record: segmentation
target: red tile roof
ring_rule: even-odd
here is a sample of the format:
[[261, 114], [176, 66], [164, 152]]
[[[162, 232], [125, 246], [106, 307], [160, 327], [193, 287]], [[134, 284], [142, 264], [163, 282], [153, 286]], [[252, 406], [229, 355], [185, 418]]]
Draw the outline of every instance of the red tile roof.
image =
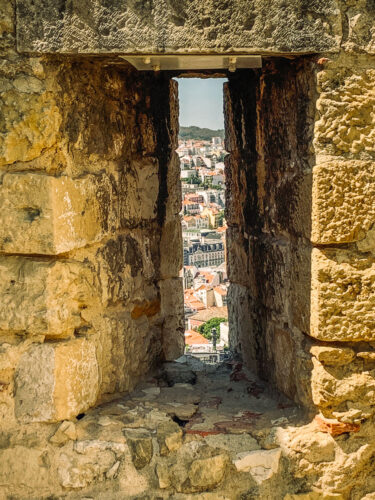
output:
[[193, 330], [188, 330], [186, 331], [185, 332], [185, 343], [186, 345], [205, 344], [209, 344], [209, 341], [199, 333]]

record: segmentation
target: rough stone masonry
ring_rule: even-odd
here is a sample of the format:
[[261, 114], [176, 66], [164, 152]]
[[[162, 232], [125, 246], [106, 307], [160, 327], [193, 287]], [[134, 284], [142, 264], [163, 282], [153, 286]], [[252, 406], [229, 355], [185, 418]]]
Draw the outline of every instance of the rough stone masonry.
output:
[[[172, 73], [138, 72], [121, 58], [127, 54], [261, 54], [264, 66], [257, 70], [239, 70], [229, 75], [225, 90], [227, 204], [231, 347], [244, 364], [308, 411], [310, 423], [296, 425], [288, 442], [280, 445], [292, 476], [300, 479], [285, 496], [272, 485], [271, 498], [320, 498], [375, 499], [375, 440], [373, 436], [375, 407], [375, 3], [371, 0], [224, 0], [85, 1], [0, 0], [0, 485], [6, 498], [43, 498], [55, 493], [39, 487], [55, 475], [47, 454], [33, 449], [27, 462], [29, 480], [22, 479], [26, 466], [16, 467], [32, 444], [33, 426], [47, 439], [61, 421], [73, 447], [95, 455], [97, 447], [111, 466], [106, 445], [84, 445], [69, 427], [90, 408], [134, 389], [137, 383], [164, 361], [176, 359], [183, 350], [183, 298], [180, 278], [181, 248], [179, 166], [176, 153], [178, 126], [178, 94]], [[200, 493], [186, 492], [185, 498], [221, 498], [214, 491], [225, 475], [217, 483], [200, 478]], [[62, 498], [83, 487], [79, 480], [75, 486], [62, 484], [56, 492]], [[243, 497], [234, 489], [223, 498], [258, 498], [255, 492]], [[127, 482], [122, 482], [118, 498], [127, 498]], [[168, 483], [162, 495], [176, 494]], [[204, 459], [221, 455], [208, 451]], [[128, 432], [123, 441], [132, 447]], [[105, 477], [110, 482], [116, 471]]]

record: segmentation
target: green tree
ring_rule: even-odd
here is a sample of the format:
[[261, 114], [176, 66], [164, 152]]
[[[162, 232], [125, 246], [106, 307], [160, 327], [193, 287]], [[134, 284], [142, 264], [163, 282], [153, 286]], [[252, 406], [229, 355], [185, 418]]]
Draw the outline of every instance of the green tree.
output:
[[218, 219], [218, 226], [221, 227], [222, 227], [224, 222], [225, 214], [224, 210], [223, 210], [221, 211], [220, 211]]
[[189, 140], [191, 139], [196, 140], [202, 140], [211, 141], [211, 137], [219, 137], [224, 138], [224, 129], [214, 130], [206, 128], [202, 128], [195, 126], [183, 127], [185, 126], [180, 126], [179, 135], [180, 139]]
[[189, 184], [192, 184], [201, 185], [201, 179], [197, 176], [191, 176], [186, 179], [183, 181]]
[[203, 336], [209, 340], [211, 340], [212, 336], [211, 329], [216, 328], [218, 336], [218, 340], [219, 338], [220, 323], [225, 322], [228, 320], [225, 318], [215, 317], [203, 324], [198, 327], [198, 332], [203, 335]]

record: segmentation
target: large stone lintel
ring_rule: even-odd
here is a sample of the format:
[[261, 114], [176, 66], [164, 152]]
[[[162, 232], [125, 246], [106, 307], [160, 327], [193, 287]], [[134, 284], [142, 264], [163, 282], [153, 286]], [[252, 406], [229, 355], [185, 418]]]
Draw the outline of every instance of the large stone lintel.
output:
[[92, 2], [77, 0], [68, 3], [52, 2], [47, 4], [41, 0], [17, 0], [17, 31], [18, 49], [22, 52], [41, 53], [104, 54], [175, 53], [184, 52], [200, 54], [211, 52], [220, 54], [229, 52], [285, 54], [297, 53], [338, 52], [342, 35], [341, 16], [338, 0], [316, 0], [308, 5], [303, 0], [274, 0], [270, 1], [258, 0], [231, 0], [219, 6], [215, 0], [206, 1], [203, 9], [199, 0], [189, 2], [158, 0], [153, 2], [115, 1], [110, 3], [99, 0]]

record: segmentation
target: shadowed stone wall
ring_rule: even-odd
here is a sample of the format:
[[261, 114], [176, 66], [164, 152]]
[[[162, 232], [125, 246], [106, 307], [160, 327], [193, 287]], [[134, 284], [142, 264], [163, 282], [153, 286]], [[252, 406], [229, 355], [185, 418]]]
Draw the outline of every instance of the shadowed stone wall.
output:
[[373, 59], [342, 55], [333, 60], [304, 58], [295, 61], [277, 60], [266, 63], [259, 72], [238, 72], [229, 78], [226, 91], [227, 147], [231, 154], [227, 161], [228, 189], [227, 211], [229, 276], [232, 282], [230, 293], [230, 315], [232, 344], [249, 367], [255, 368], [262, 377], [273, 382], [285, 393], [298, 402], [342, 422], [356, 425], [374, 414], [375, 355], [373, 334], [375, 319], [373, 312], [374, 248], [373, 154], [374, 148], [370, 138], [374, 127], [372, 89]]
[[162, 75], [140, 75], [125, 64], [115, 68], [101, 60], [63, 59], [20, 56], [15, 49], [15, 30], [12, 3], [7, 3], [1, 26], [3, 31], [1, 75], [0, 200], [0, 334], [1, 426], [14, 425], [16, 420], [24, 422], [55, 421], [81, 414], [108, 393], [128, 391], [159, 361], [179, 357], [183, 347], [183, 322], [182, 285], [178, 275], [182, 263], [180, 253], [174, 250], [181, 247], [179, 165], [176, 153], [178, 118], [177, 88], [175, 83]]

